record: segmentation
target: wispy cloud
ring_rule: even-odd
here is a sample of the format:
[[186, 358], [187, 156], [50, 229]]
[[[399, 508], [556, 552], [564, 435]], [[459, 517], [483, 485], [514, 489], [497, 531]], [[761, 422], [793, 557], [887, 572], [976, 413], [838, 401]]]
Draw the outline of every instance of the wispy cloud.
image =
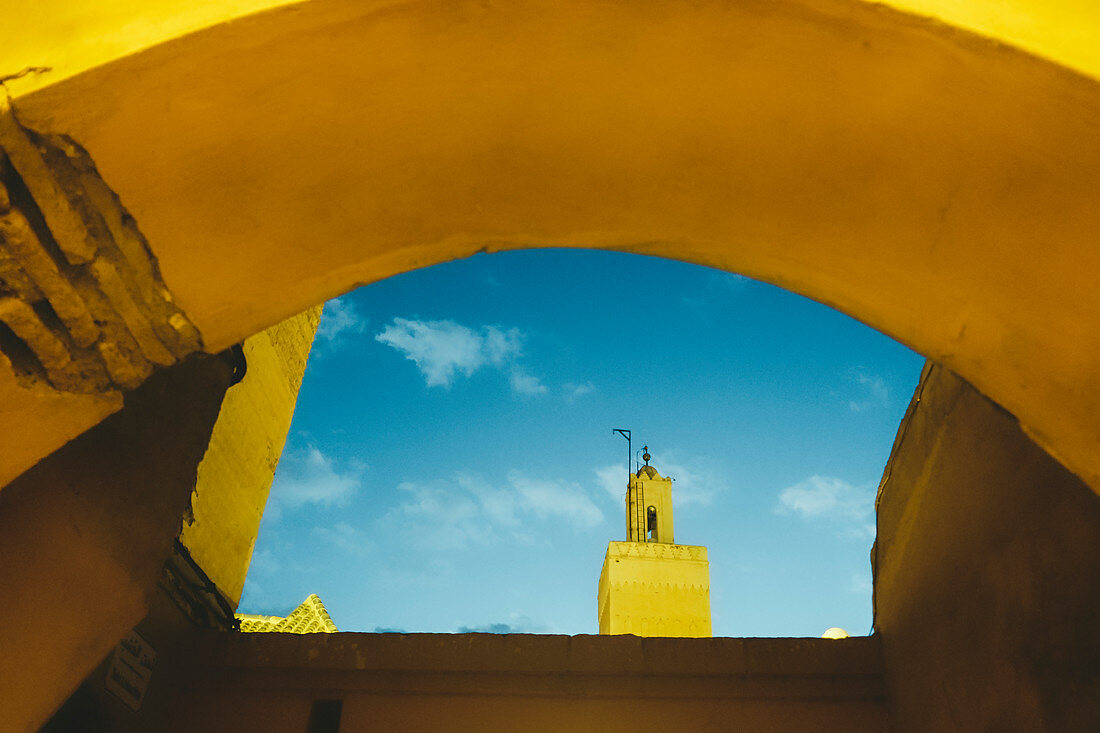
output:
[[358, 312], [353, 302], [348, 296], [333, 299], [325, 303], [316, 335], [316, 342], [320, 345], [332, 348], [340, 339], [347, 336], [363, 333], [368, 325], [368, 319]]
[[889, 390], [885, 382], [881, 377], [868, 372], [862, 369], [854, 369], [849, 372], [849, 378], [853, 385], [856, 394], [849, 402], [849, 409], [855, 412], [861, 412], [873, 408], [887, 407], [889, 403]]
[[604, 521], [603, 514], [584, 488], [572, 482], [532, 478], [513, 470], [504, 486], [495, 486], [477, 477], [460, 475], [453, 479], [428, 482], [404, 482], [397, 487], [407, 497], [381, 520], [425, 551], [442, 551], [492, 543], [504, 536], [523, 541], [531, 540], [533, 523], [559, 520], [576, 530], [591, 529]]
[[678, 506], [709, 505], [717, 495], [729, 490], [725, 479], [720, 473], [709, 466], [707, 462], [701, 459], [693, 459], [681, 462], [675, 449], [665, 452], [654, 462], [661, 474], [674, 479], [673, 490], [674, 503]]
[[714, 271], [711, 275], [710, 286], [720, 291], [733, 292], [739, 292], [744, 290], [753, 280], [743, 275], [724, 271]]
[[474, 626], [461, 626], [457, 629], [458, 633], [482, 633], [503, 634], [526, 633], [548, 633], [550, 629], [546, 624], [536, 622], [527, 615], [512, 613], [507, 623], [502, 622], [490, 623]]
[[323, 543], [327, 544], [347, 555], [361, 558], [368, 556], [371, 552], [373, 544], [367, 532], [361, 529], [356, 528], [344, 521], [340, 521], [331, 527], [323, 526], [315, 527], [312, 531], [313, 535]]
[[396, 318], [375, 336], [376, 340], [404, 354], [407, 359], [414, 362], [424, 377], [428, 387], [450, 387], [458, 375], [469, 377], [482, 368], [488, 366], [508, 371], [510, 386], [517, 394], [536, 395], [545, 393], [548, 389], [536, 378], [514, 362], [522, 353], [523, 334], [517, 327], [505, 330], [495, 326], [485, 326], [473, 329], [450, 320], [428, 321]]
[[518, 367], [514, 367], [511, 371], [510, 378], [510, 383], [514, 393], [526, 395], [539, 395], [544, 394], [548, 391], [546, 386], [542, 384], [538, 378], [528, 374]]
[[248, 570], [249, 574], [250, 582], [255, 574], [271, 576], [275, 574], [281, 569], [281, 565], [268, 547], [260, 551], [254, 552], [251, 558]]
[[509, 480], [512, 487], [518, 494], [520, 507], [535, 514], [540, 519], [563, 519], [571, 525], [583, 528], [591, 528], [603, 522], [603, 515], [584, 489], [578, 483], [541, 479], [532, 479], [514, 471], [509, 474]]
[[493, 536], [493, 525], [486, 521], [486, 515], [477, 498], [464, 491], [456, 491], [453, 483], [443, 481], [425, 483], [404, 482], [397, 488], [408, 496], [398, 507], [387, 514], [385, 519], [424, 550], [435, 551], [463, 548], [471, 544], [486, 544]]
[[720, 303], [725, 303], [733, 296], [746, 289], [748, 285], [754, 282], [751, 278], [738, 274], [714, 269], [709, 275], [691, 295], [682, 295], [682, 301], [687, 307], [696, 311], [701, 315], [707, 315], [710, 310]]
[[563, 391], [566, 402], [573, 403], [578, 399], [595, 391], [595, 388], [591, 381], [588, 381], [583, 384], [567, 383], [563, 385]]
[[313, 446], [303, 452], [286, 452], [281, 458], [271, 491], [271, 502], [280, 507], [295, 508], [307, 504], [317, 504], [327, 506], [344, 504], [361, 486], [361, 468], [339, 469], [335, 461]]
[[777, 509], [779, 513], [798, 515], [807, 519], [824, 519], [843, 520], [860, 522], [870, 517], [874, 511], [874, 493], [872, 488], [865, 486], [857, 486], [839, 478], [814, 475], [803, 481], [784, 489], [779, 493]]
[[[691, 467], [678, 461], [676, 451], [668, 451], [652, 461], [655, 468], [664, 476], [673, 478], [673, 498], [675, 506], [709, 505], [717, 495], [728, 490], [728, 485], [718, 472], [712, 469], [702, 460], [690, 460]], [[623, 501], [627, 488], [628, 476], [625, 464], [614, 464], [594, 469], [598, 484], [606, 494], [617, 502]]]
[[626, 494], [628, 478], [627, 473], [627, 468], [625, 464], [615, 464], [594, 469], [597, 479], [597, 483], [607, 495], [617, 501], [622, 501]]

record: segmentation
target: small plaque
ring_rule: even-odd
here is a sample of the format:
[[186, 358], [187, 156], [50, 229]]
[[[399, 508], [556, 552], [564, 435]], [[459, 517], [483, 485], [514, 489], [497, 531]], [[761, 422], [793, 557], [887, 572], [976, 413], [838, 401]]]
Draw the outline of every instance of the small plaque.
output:
[[116, 696], [132, 710], [136, 712], [140, 709], [156, 662], [156, 651], [135, 631], [131, 630], [119, 643], [114, 650], [107, 672], [105, 684], [106, 689]]

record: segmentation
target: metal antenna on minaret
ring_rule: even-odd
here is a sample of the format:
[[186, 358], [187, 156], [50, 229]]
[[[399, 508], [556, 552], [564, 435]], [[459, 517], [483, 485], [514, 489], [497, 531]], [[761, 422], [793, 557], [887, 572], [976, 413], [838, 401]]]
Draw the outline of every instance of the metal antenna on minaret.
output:
[[628, 474], [631, 474], [631, 463], [632, 459], [631, 442], [631, 430], [625, 429], [613, 429], [613, 433], [618, 433], [628, 441]]

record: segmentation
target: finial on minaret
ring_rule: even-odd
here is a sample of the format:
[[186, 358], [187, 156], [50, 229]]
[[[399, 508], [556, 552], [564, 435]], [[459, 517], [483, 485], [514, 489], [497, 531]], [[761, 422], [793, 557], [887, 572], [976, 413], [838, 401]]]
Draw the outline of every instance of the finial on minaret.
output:
[[648, 445], [643, 446], [643, 454], [642, 458], [647, 466], [652, 456], [648, 453]]

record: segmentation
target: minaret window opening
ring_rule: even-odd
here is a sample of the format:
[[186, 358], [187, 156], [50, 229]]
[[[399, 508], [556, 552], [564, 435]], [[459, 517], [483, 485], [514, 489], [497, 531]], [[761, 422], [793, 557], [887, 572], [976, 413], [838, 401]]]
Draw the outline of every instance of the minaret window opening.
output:
[[649, 541], [658, 541], [657, 529], [658, 525], [657, 520], [657, 511], [656, 507], [651, 505], [647, 509], [646, 533], [647, 532]]

